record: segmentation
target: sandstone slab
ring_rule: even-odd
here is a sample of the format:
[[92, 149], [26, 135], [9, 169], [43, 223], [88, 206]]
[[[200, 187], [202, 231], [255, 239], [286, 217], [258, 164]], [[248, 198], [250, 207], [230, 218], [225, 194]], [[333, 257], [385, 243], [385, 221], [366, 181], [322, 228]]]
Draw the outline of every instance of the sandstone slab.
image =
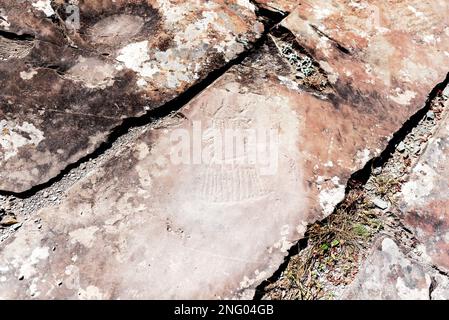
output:
[[[157, 127], [144, 133], [120, 153], [72, 187], [61, 206], [46, 208], [37, 213], [41, 224], [25, 223], [2, 247], [0, 253], [1, 268], [0, 297], [8, 298], [250, 298], [258, 284], [276, 270], [292, 244], [304, 234], [307, 224], [327, 215], [344, 196], [345, 183], [352, 171], [363, 166], [366, 160], [360, 152], [368, 145], [375, 146], [382, 143], [382, 135], [373, 135], [369, 124], [377, 120], [351, 107], [350, 101], [335, 106], [336, 93], [306, 89], [290, 78], [292, 72], [289, 63], [279, 52], [274, 37], [261, 51], [227, 73], [182, 109], [176, 118], [167, 118]], [[347, 138], [343, 133], [352, 131]]]
[[[73, 187], [61, 206], [43, 209], [39, 214], [41, 230], [32, 222], [24, 225], [1, 249], [0, 298], [134, 298], [251, 298], [254, 287], [276, 269], [291, 244], [291, 236], [304, 231], [303, 220], [307, 219], [307, 196], [301, 169], [301, 156], [298, 147], [302, 140], [303, 124], [292, 107], [294, 101], [281, 95], [265, 96], [247, 91], [236, 79], [238, 72], [233, 71], [180, 110], [180, 117], [165, 120], [160, 126], [143, 134], [123, 151]], [[216, 134], [225, 134], [230, 128], [242, 144], [235, 150], [227, 144], [230, 140], [216, 138]], [[222, 140], [223, 153], [214, 146]], [[251, 137], [251, 129], [257, 134]]]
[[429, 1], [410, 0], [372, 1], [319, 1], [302, 1], [288, 17], [282, 21], [282, 25], [291, 31], [304, 49], [312, 55], [327, 74], [333, 88], [356, 108], [366, 114], [374, 114], [380, 121], [375, 126], [376, 131], [382, 128], [391, 128], [394, 132], [413, 114], [423, 106], [429, 93], [435, 85], [445, 79], [449, 62], [449, 23], [447, 15], [448, 4], [445, 0]]
[[[357, 56], [345, 61], [348, 69], [336, 69], [332, 73], [320, 57], [326, 51], [321, 47], [308, 56], [300, 45], [302, 40], [281, 29], [273, 32], [264, 47], [241, 64], [234, 67], [178, 112], [177, 117], [164, 119], [159, 126], [141, 135], [121, 152], [72, 187], [61, 205], [38, 212], [42, 228], [29, 221], [0, 247], [0, 298], [234, 298], [251, 297], [257, 285], [272, 274], [282, 262], [288, 248], [304, 235], [307, 224], [327, 216], [344, 197], [346, 183], [353, 172], [362, 168], [370, 158], [380, 153], [391, 136], [415, 109], [421, 108], [427, 93], [423, 93], [408, 105], [385, 96], [387, 85], [372, 86], [366, 95], [368, 84], [357, 91], [346, 72], [358, 72], [363, 64]], [[438, 75], [422, 83], [430, 88], [442, 80], [445, 74], [438, 66]], [[295, 33], [293, 26], [304, 21], [288, 19], [285, 25]], [[343, 64], [337, 55], [327, 63]], [[397, 88], [407, 88], [407, 82], [396, 82]], [[441, 51], [434, 60], [445, 59]]]
[[0, 0], [0, 118], [0, 189], [15, 192], [25, 191], [52, 178], [69, 164], [92, 152], [124, 119], [138, 117], [174, 98], [249, 47], [262, 33], [263, 27], [255, 15], [253, 6], [247, 1], [151, 1], [109, 1], [86, 0], [75, 6], [66, 1], [29, 0], [25, 1], [10, 1]]

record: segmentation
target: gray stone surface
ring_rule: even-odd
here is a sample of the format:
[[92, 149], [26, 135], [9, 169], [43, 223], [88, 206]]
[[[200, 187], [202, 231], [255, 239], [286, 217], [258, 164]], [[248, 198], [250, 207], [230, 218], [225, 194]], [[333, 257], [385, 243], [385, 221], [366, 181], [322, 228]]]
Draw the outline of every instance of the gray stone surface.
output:
[[449, 170], [447, 165], [449, 160], [449, 121], [447, 117], [442, 121], [440, 126], [433, 137], [429, 140], [428, 145], [414, 167], [411, 175], [408, 180], [402, 187], [399, 203], [400, 211], [402, 217], [405, 224], [412, 230], [414, 234], [423, 245], [423, 249], [430, 258], [432, 263], [444, 271], [449, 271], [449, 213], [448, 209], [449, 201]]
[[428, 300], [430, 296], [431, 278], [430, 274], [419, 264], [407, 257], [399, 246], [391, 238], [385, 238], [380, 240], [374, 248], [373, 252], [364, 263], [356, 278], [350, 286], [346, 289], [341, 298], [343, 299], [366, 300]]

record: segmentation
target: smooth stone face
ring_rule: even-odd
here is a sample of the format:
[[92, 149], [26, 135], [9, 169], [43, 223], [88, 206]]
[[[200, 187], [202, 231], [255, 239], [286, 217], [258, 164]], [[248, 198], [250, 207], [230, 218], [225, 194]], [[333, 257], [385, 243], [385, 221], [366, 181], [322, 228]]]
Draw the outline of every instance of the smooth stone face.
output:
[[[246, 0], [234, 2], [212, 1], [121, 1], [83, 1], [73, 14], [67, 13], [69, 8], [57, 0], [50, 6], [50, 1], [1, 1], [0, 28], [8, 36], [0, 37], [0, 124], [0, 190], [22, 192], [50, 180], [69, 164], [94, 151], [125, 118], [142, 116], [149, 110], [157, 108], [177, 96], [249, 47], [261, 34], [263, 27], [256, 17], [252, 7]], [[55, 19], [57, 13], [62, 21], [52, 23], [50, 18]], [[79, 26], [73, 15], [79, 11]]]
[[406, 256], [394, 241], [389, 238], [384, 238], [376, 245], [372, 253], [365, 262], [354, 281], [345, 291], [341, 299], [366, 300], [428, 300], [430, 292], [431, 278], [424, 268]]

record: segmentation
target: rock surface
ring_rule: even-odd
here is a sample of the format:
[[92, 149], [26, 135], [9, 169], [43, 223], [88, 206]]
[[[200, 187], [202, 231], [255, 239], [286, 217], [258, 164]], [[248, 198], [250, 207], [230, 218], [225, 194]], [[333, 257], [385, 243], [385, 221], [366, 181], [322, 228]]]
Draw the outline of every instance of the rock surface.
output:
[[404, 221], [423, 245], [427, 254], [431, 259], [432, 263], [444, 271], [449, 271], [449, 172], [447, 164], [449, 160], [449, 119], [447, 118], [442, 121], [441, 126], [434, 136], [429, 140], [429, 145], [420, 158], [413, 171], [408, 181], [403, 185], [401, 193], [401, 200], [399, 206]]
[[341, 299], [368, 300], [428, 300], [432, 281], [431, 277], [421, 265], [409, 259], [392, 239], [388, 238], [380, 239], [374, 249], [374, 251], [365, 262], [357, 277], [344, 293]]
[[272, 11], [290, 12], [294, 10], [294, 8], [300, 4], [300, 1], [296, 0], [255, 0], [254, 2], [256, 3], [262, 8]]
[[[292, 31], [301, 45], [315, 58], [326, 73], [331, 84], [340, 96], [350, 101], [353, 107], [370, 118], [375, 117], [377, 121], [370, 125], [375, 132], [394, 132], [413, 114], [423, 106], [430, 91], [446, 77], [449, 60], [449, 26], [447, 16], [448, 2], [443, 0], [429, 1], [412, 0], [340, 1], [315, 0], [301, 2], [289, 16], [282, 21], [282, 25]], [[372, 154], [373, 150], [367, 148]]]
[[[428, 92], [445, 78], [449, 61], [446, 18], [428, 2], [388, 1], [395, 11], [381, 10], [382, 27], [367, 25], [360, 9], [342, 1], [338, 11], [327, 1], [303, 2], [269, 36], [264, 45], [240, 64], [236, 65], [173, 116], [167, 117], [129, 142], [126, 146], [70, 188], [61, 204], [38, 211], [36, 222], [27, 221], [0, 247], [0, 298], [140, 298], [251, 298], [257, 285], [278, 269], [291, 245], [303, 236], [308, 224], [328, 216], [344, 197], [346, 184], [351, 175], [384, 149], [389, 139], [425, 102]], [[20, 55], [0, 63], [8, 87], [2, 91], [2, 148], [3, 155], [1, 188], [20, 192], [55, 175], [63, 167], [95, 148], [122, 119], [137, 117], [171, 99], [240, 52], [263, 32], [250, 2], [209, 2], [199, 10], [200, 2], [181, 2], [171, 8], [168, 0], [130, 5], [123, 1], [85, 1], [81, 9], [80, 31], [67, 33], [43, 14], [52, 16], [50, 9], [27, 2], [15, 5], [2, 4], [2, 27], [16, 35], [6, 41], [13, 41]], [[385, 239], [374, 257], [378, 273], [364, 272], [364, 277], [386, 275], [384, 284], [392, 290], [382, 294], [374, 285], [370, 294], [375, 297], [429, 296], [430, 279], [420, 267], [407, 260], [392, 240]], [[432, 17], [414, 25], [416, 14], [411, 18], [409, 6]], [[421, 24], [432, 28], [433, 42], [420, 31]], [[28, 48], [18, 37], [21, 29], [34, 45]], [[54, 45], [54, 55], [36, 49]], [[23, 17], [15, 22], [13, 12], [23, 12]], [[51, 59], [40, 67], [36, 65], [38, 59]], [[375, 1], [379, 8], [387, 9], [380, 1]], [[64, 19], [60, 7], [53, 8]], [[394, 266], [400, 275], [389, 273]], [[344, 33], [335, 31], [337, 24]], [[360, 279], [359, 286], [369, 283]]]
[[[290, 238], [303, 231], [302, 223], [307, 219], [307, 199], [301, 167], [302, 158], [298, 146], [301, 142], [302, 124], [295, 112], [296, 103], [283, 93], [274, 94], [281, 87], [270, 89], [266, 96], [255, 93], [238, 81], [238, 73], [235, 69], [179, 111], [181, 118], [166, 119], [159, 127], [140, 136], [127, 149], [73, 187], [60, 207], [43, 209], [38, 215], [42, 226], [41, 232], [33, 232], [37, 227], [33, 222], [23, 226], [1, 251], [1, 268], [4, 282], [0, 282], [0, 297], [5, 298], [33, 297], [38, 298], [198, 298], [251, 297], [253, 288], [276, 269], [291, 244]], [[258, 130], [254, 141], [250, 136], [244, 136], [242, 154], [227, 154], [229, 140], [223, 139], [223, 163], [214, 146], [216, 132], [226, 134], [226, 129], [245, 130]], [[255, 160], [251, 162], [252, 148], [259, 147]], [[183, 144], [182, 138], [189, 139], [187, 145]]]
[[[0, 93], [0, 190], [22, 192], [53, 177], [69, 164], [92, 152], [124, 119], [140, 116], [172, 99], [245, 50], [261, 35], [263, 29], [254, 12], [254, 7], [247, 0], [233, 1], [123, 1], [102, 1], [92, 0], [82, 1], [77, 8], [61, 1], [34, 0], [20, 1], [0, 0], [0, 41], [0, 79], [2, 86]], [[75, 25], [76, 19], [72, 15], [79, 12], [79, 26]], [[68, 9], [77, 11], [69, 16]]]

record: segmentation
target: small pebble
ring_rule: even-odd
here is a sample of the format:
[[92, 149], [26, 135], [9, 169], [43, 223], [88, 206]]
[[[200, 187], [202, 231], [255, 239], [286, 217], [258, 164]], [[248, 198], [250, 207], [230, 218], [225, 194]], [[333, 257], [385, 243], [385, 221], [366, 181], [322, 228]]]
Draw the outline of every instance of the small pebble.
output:
[[373, 200], [373, 204], [377, 207], [383, 210], [387, 209], [389, 205], [387, 202], [382, 199], [378, 198], [376, 198]]

